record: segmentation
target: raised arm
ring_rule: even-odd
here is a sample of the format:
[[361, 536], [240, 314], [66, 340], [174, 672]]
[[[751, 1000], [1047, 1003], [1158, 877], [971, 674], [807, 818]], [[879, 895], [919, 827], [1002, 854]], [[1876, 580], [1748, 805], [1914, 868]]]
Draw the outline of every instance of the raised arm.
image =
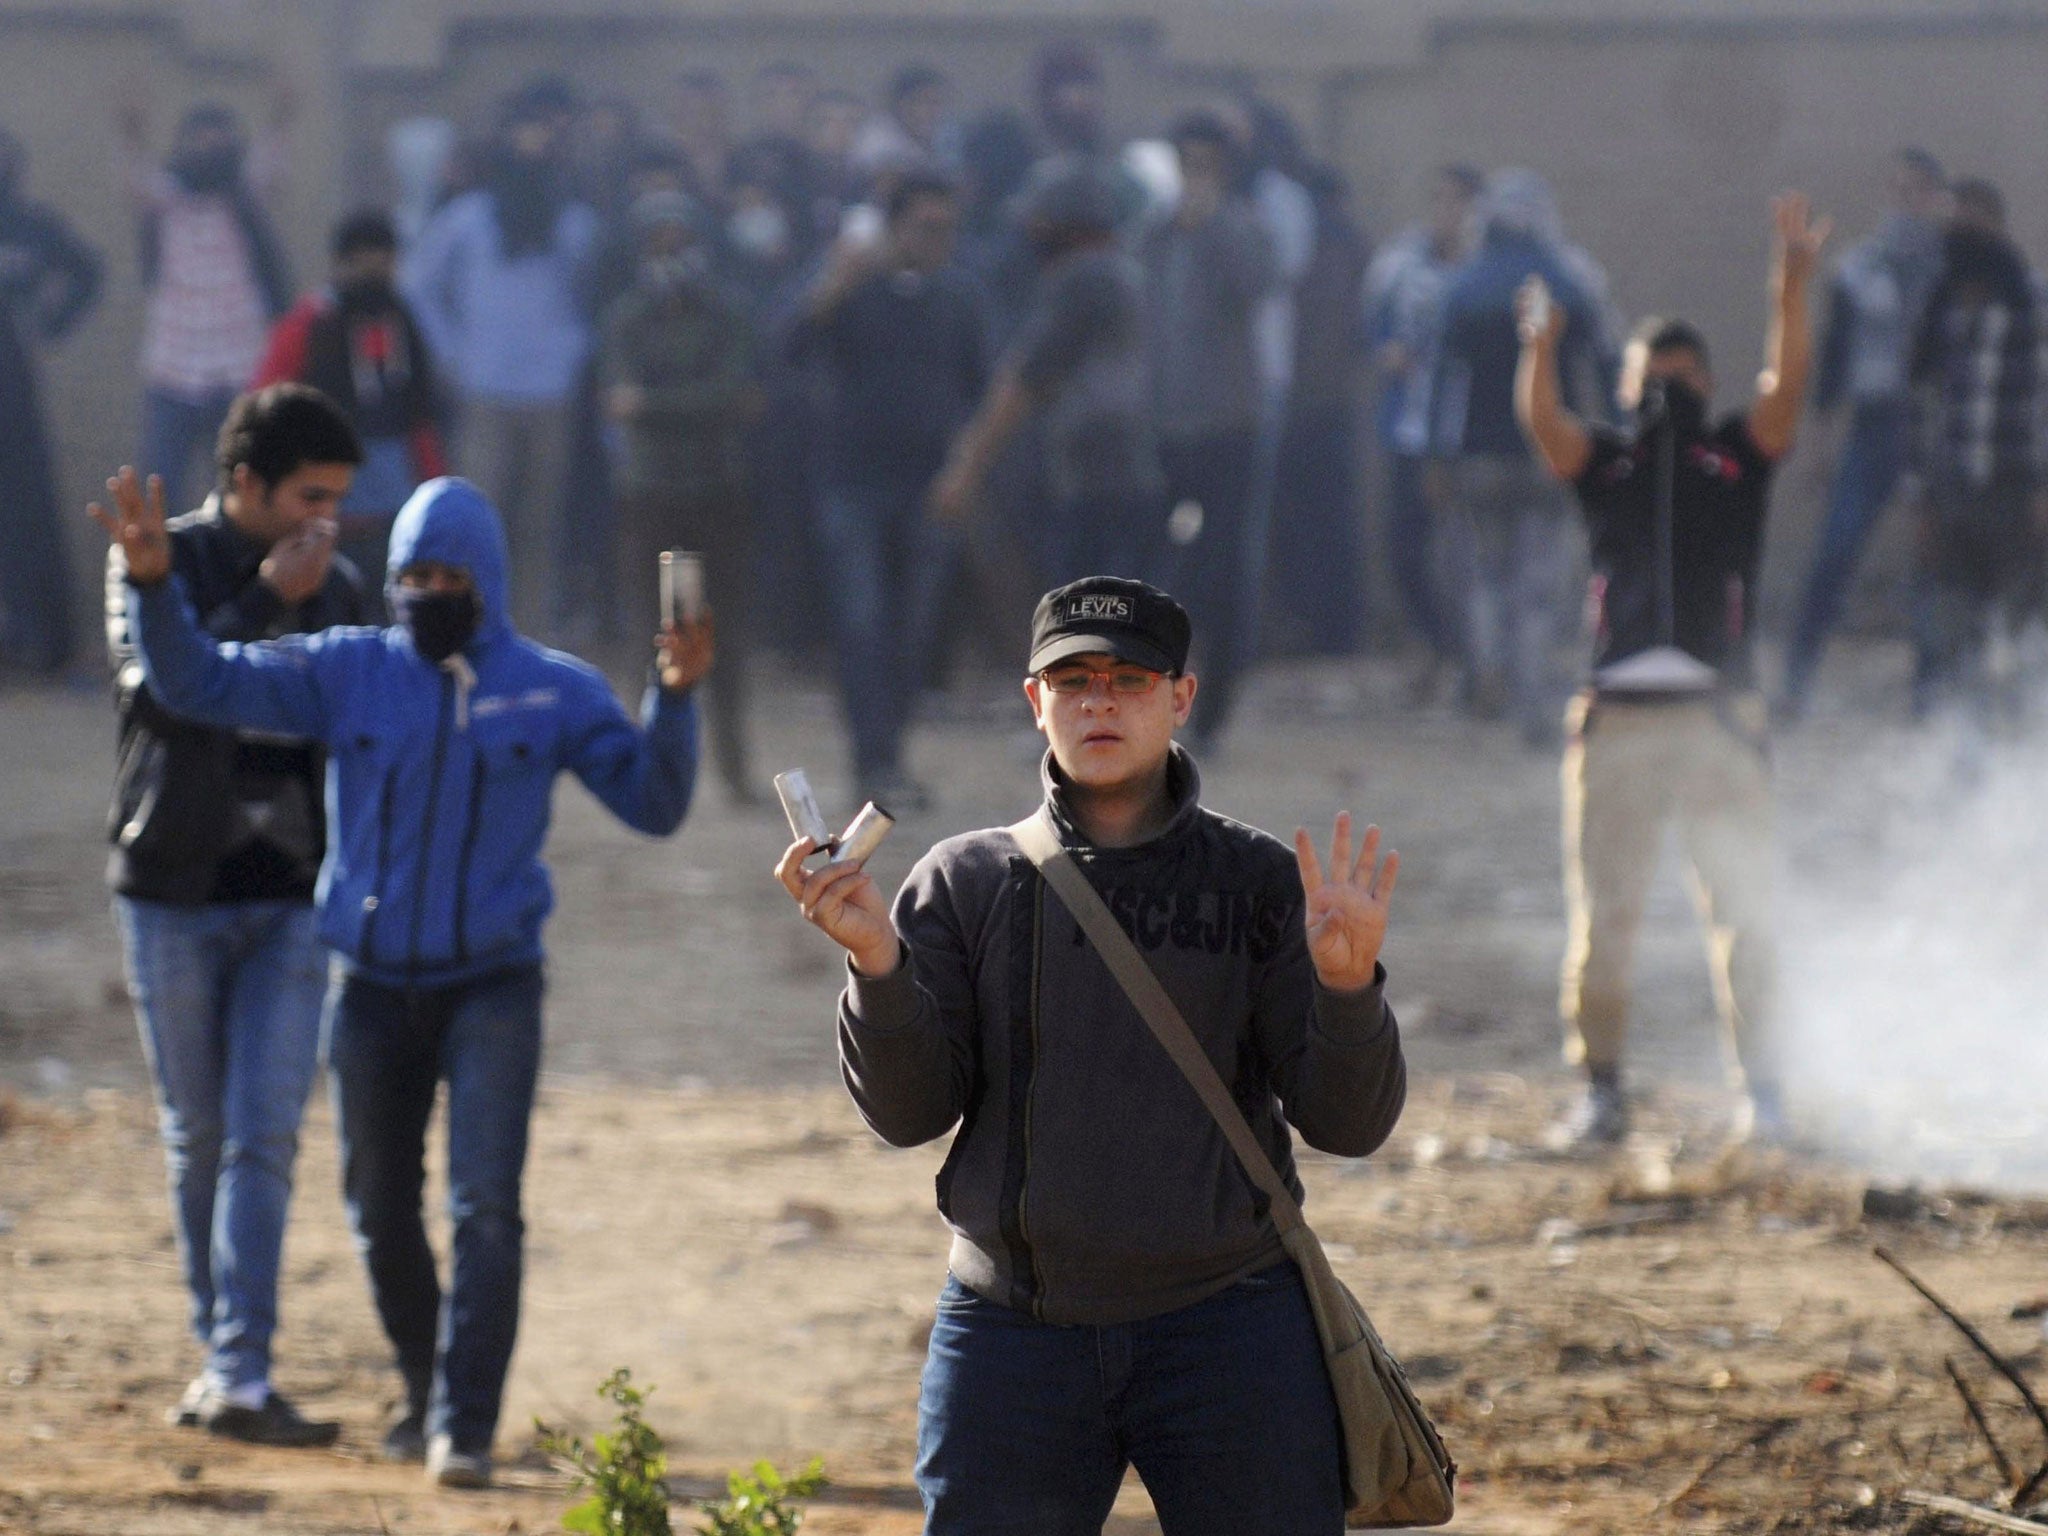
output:
[[1792, 448], [1812, 366], [1812, 331], [1809, 311], [1811, 282], [1833, 223], [1829, 219], [1812, 220], [1809, 199], [1801, 193], [1786, 193], [1773, 203], [1774, 239], [1770, 279], [1771, 314], [1764, 369], [1750, 417], [1750, 434], [1758, 449], [1772, 459], [1782, 458]]
[[[151, 476], [146, 493], [133, 468], [125, 467], [107, 486], [116, 510], [110, 514], [97, 502], [88, 511], [109, 533], [116, 554], [110, 559], [109, 642], [117, 670], [131, 647], [141, 661], [150, 692], [167, 711], [180, 718], [221, 727], [259, 730], [309, 739], [325, 739], [329, 715], [318, 672], [326, 636], [296, 636], [253, 644], [216, 644], [202, 630], [173, 574], [160, 477]], [[125, 625], [117, 623], [116, 604], [125, 610]]]
[[1567, 322], [1564, 307], [1552, 301], [1547, 287], [1539, 278], [1530, 280], [1517, 295], [1518, 326], [1522, 345], [1515, 383], [1515, 405], [1518, 422], [1553, 475], [1564, 482], [1576, 481], [1592, 458], [1593, 442], [1587, 427], [1563, 404], [1559, 356]]

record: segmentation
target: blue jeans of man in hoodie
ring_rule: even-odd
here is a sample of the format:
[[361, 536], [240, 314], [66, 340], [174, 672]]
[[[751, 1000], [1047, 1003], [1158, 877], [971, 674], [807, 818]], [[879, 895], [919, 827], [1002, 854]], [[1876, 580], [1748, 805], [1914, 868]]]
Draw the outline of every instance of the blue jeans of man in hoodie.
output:
[[311, 903], [280, 900], [225, 902], [189, 906], [117, 896], [114, 906], [144, 1048], [155, 1083], [181, 1261], [191, 1302], [191, 1327], [207, 1351], [207, 1376], [228, 1390], [267, 1383], [277, 1312], [278, 1275], [301, 1118], [316, 1069], [320, 1004], [328, 966]]
[[[428, 1435], [445, 1434], [464, 1452], [489, 1452], [518, 1325], [522, 1264], [521, 1183], [541, 1048], [542, 969], [529, 964], [450, 986], [409, 990], [382, 985], [356, 973], [339, 979], [328, 998], [327, 1059], [341, 1150], [344, 1197], [380, 1319], [395, 1349], [411, 1407], [426, 1409]], [[449, 1213], [454, 1230], [451, 1284], [444, 1296], [422, 1219], [425, 1139], [438, 1082], [448, 1082]]]

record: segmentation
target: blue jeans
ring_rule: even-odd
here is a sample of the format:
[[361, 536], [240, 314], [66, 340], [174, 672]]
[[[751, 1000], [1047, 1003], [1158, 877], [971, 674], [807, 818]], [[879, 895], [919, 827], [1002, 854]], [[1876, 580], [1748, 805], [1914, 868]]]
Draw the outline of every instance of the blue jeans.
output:
[[1899, 404], [1868, 404], [1856, 406], [1832, 485], [1830, 499], [1787, 654], [1785, 693], [1795, 703], [1805, 700], [1869, 537], [1890, 499], [1903, 468], [1908, 430], [1907, 411]]
[[320, 1009], [328, 965], [310, 902], [264, 901], [185, 906], [116, 897], [114, 907], [144, 1049], [155, 1083], [181, 1261], [190, 1295], [192, 1328], [207, 1350], [206, 1374], [231, 1388], [267, 1381], [276, 1322], [279, 1265], [301, 1118], [316, 1068]]
[[[517, 1329], [522, 1269], [521, 1184], [541, 1046], [542, 972], [531, 965], [450, 987], [400, 990], [354, 975], [341, 976], [329, 994], [326, 1050], [341, 1151], [343, 1195], [380, 1319], [394, 1347], [411, 1406], [426, 1409], [429, 1434], [447, 1433], [462, 1451], [487, 1451], [494, 1436]], [[422, 1219], [425, 1137], [438, 1084], [448, 1082], [449, 1213], [453, 1228], [452, 1282], [444, 1297]]]
[[950, 538], [924, 511], [925, 485], [916, 482], [891, 485], [843, 485], [828, 487], [817, 502], [842, 697], [851, 737], [855, 776], [863, 785], [896, 773], [923, 677], [939, 594], [950, 560]]
[[1435, 513], [1424, 488], [1427, 460], [1418, 454], [1390, 453], [1385, 532], [1389, 570], [1413, 628], [1440, 660], [1458, 660], [1463, 652], [1461, 625], [1454, 615], [1456, 605], [1442, 592], [1435, 547]]
[[1292, 1264], [1283, 1262], [1189, 1308], [1116, 1326], [1054, 1326], [979, 1297], [950, 1277], [940, 1296], [922, 1386], [916, 1480], [927, 1511], [925, 1536], [1099, 1536], [1128, 1464], [1142, 1476], [1166, 1536], [1338, 1536], [1345, 1518], [1338, 1415], [1305, 1292]]
[[[199, 450], [210, 467], [218, 433], [236, 394], [232, 389], [222, 389], [195, 400], [148, 388], [144, 397], [141, 472], [161, 475], [164, 484], [166, 509], [174, 515], [188, 508], [186, 479], [195, 450]], [[203, 480], [210, 486], [214, 476], [210, 468]]]

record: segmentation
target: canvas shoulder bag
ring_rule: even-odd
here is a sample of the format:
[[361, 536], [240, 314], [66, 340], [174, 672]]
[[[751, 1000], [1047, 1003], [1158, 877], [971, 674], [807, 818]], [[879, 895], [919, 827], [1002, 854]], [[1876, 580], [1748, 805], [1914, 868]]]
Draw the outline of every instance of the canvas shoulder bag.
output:
[[1456, 1467], [1404, 1375], [1355, 1297], [1336, 1276], [1302, 1211], [1167, 991], [1062, 844], [1044, 809], [1009, 830], [1090, 940], [1161, 1046], [1195, 1089], [1254, 1184], [1266, 1195], [1281, 1242], [1301, 1274], [1318, 1330], [1341, 1420], [1348, 1529], [1439, 1526], [1452, 1518]]

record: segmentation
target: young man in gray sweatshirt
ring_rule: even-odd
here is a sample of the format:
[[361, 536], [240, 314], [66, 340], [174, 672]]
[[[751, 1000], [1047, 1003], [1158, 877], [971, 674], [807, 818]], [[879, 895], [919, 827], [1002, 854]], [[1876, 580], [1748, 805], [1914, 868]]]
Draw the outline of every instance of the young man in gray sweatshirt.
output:
[[[808, 918], [848, 951], [850, 977], [838, 1011], [842, 1075], [868, 1125], [893, 1145], [919, 1145], [959, 1127], [938, 1182], [938, 1205], [955, 1235], [924, 1376], [917, 1475], [931, 1536], [1030, 1531], [1035, 1536], [1097, 1536], [1128, 1464], [1143, 1476], [1168, 1536], [1337, 1536], [1344, 1516], [1338, 1419], [1305, 1295], [1261, 1197], [1201, 1102], [1009, 831], [995, 828], [942, 841], [913, 870], [891, 910], [874, 881], [847, 861], [807, 870], [808, 839], [790, 846], [776, 872]], [[1327, 867], [1299, 829], [1294, 848], [1200, 806], [1196, 764], [1174, 740], [1196, 703], [1188, 614], [1169, 595], [1136, 581], [1096, 576], [1050, 592], [1038, 605], [1024, 690], [1050, 746], [1042, 771], [1047, 808], [1066, 848], [1156, 972], [1297, 1195], [1288, 1124], [1319, 1150], [1364, 1157], [1386, 1140], [1405, 1102], [1405, 1065], [1379, 959], [1398, 862], [1369, 827], [1355, 856], [1349, 814], [1337, 816]]]

